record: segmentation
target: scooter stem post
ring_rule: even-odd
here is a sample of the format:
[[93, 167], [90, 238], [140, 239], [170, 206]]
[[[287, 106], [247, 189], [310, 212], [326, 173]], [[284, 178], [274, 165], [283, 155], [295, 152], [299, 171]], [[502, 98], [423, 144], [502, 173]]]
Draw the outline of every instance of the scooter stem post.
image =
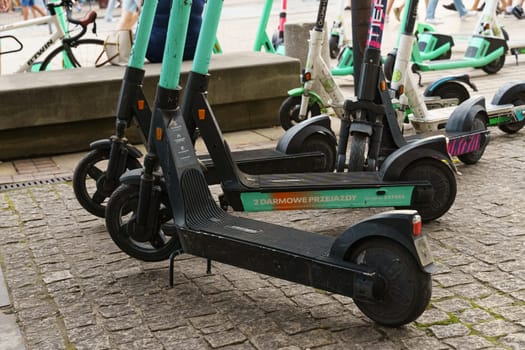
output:
[[130, 57], [128, 64], [128, 66], [140, 69], [143, 69], [144, 61], [152, 28], [154, 17], [158, 2], [158, 0], [146, 0], [143, 5], [138, 23], [138, 28], [135, 35], [135, 39], [132, 46]]

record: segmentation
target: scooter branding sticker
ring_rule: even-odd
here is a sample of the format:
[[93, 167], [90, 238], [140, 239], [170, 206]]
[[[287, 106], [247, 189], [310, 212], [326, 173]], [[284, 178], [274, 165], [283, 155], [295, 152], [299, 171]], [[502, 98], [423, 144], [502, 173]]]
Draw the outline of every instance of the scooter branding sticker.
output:
[[397, 82], [401, 81], [402, 75], [400, 71], [401, 70], [395, 70], [392, 75], [392, 80], [393, 82]]
[[414, 186], [405, 186], [403, 187], [386, 187], [370, 189], [335, 190], [323, 191], [285, 192], [274, 193], [246, 192], [241, 194], [241, 199], [245, 211], [297, 210], [304, 209], [331, 209], [344, 208], [369, 207], [409, 206], [411, 201]]

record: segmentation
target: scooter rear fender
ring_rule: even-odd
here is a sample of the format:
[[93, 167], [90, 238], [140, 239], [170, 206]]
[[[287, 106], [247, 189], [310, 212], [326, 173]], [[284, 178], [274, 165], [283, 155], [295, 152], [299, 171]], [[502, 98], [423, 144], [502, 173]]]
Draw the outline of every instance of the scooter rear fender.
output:
[[525, 82], [510, 82], [501, 86], [494, 95], [491, 103], [495, 105], [505, 104], [509, 103], [517, 95], [525, 92]]
[[[119, 180], [121, 184], [140, 186], [141, 179], [143, 172], [144, 168], [137, 168], [130, 170], [126, 171], [120, 178]], [[163, 177], [156, 173], [155, 178], [155, 184], [160, 185], [162, 190], [165, 191], [167, 190]]]
[[477, 87], [472, 83], [468, 74], [461, 74], [463, 75], [458, 75], [446, 76], [439, 79], [430, 84], [424, 91], [424, 96], [431, 96], [433, 91], [439, 87], [443, 84], [451, 82], [456, 82], [465, 85], [469, 86], [473, 91], [478, 91]]
[[[326, 107], [320, 95], [318, 94], [314, 91], [310, 90], [308, 93], [308, 95], [310, 99], [309, 104], [317, 103], [320, 107], [321, 110], [325, 108], [327, 108]], [[300, 88], [295, 88], [288, 91], [288, 95], [292, 97], [299, 97], [305, 93], [305, 88], [303, 87], [298, 87]]]
[[286, 131], [279, 141], [276, 147], [276, 150], [284, 153], [289, 154], [301, 152], [304, 141], [310, 136], [314, 134], [320, 134], [326, 136], [329, 141], [334, 145], [336, 144], [336, 137], [331, 128], [330, 118], [326, 115], [320, 115], [308, 119], [295, 125]]
[[472, 97], [457, 106], [451, 114], [447, 122], [446, 127], [446, 132], [458, 132], [471, 131], [474, 119], [478, 116], [484, 118], [485, 123], [488, 124], [488, 117], [485, 105], [485, 98], [482, 96], [475, 96], [477, 97]]
[[441, 135], [436, 135], [411, 142], [391, 153], [382, 164], [379, 170], [379, 174], [382, 179], [386, 181], [394, 181], [399, 180], [404, 170], [412, 163], [420, 159], [429, 158], [435, 159], [444, 163], [455, 173], [456, 169], [450, 156], [447, 150], [447, 144], [445, 136]]
[[[107, 150], [111, 149], [112, 141], [111, 139], [101, 139], [90, 143], [90, 148], [93, 149]], [[126, 147], [128, 151], [128, 155], [132, 157], [137, 159], [143, 156], [139, 149], [133, 146], [134, 145], [125, 144], [125, 148]]]
[[329, 256], [336, 259], [348, 260], [353, 248], [362, 241], [375, 237], [380, 237], [390, 239], [400, 244], [407, 249], [418, 263], [421, 270], [428, 273], [432, 273], [435, 269], [434, 263], [424, 262], [419, 255], [415, 246], [412, 221], [417, 212], [414, 210], [397, 210], [381, 213], [373, 216], [353, 225], [342, 233], [333, 243], [330, 251]]

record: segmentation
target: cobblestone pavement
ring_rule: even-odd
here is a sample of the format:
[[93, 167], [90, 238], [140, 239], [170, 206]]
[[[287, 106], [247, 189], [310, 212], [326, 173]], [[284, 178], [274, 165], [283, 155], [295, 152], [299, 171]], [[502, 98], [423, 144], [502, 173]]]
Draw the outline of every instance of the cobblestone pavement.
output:
[[[523, 208], [525, 157], [525, 130], [511, 136], [492, 128], [490, 143], [481, 161], [473, 166], [459, 165], [458, 194], [455, 203], [449, 212], [437, 221], [424, 226], [439, 269], [433, 277], [432, 303], [417, 321], [396, 330], [378, 326], [362, 315], [351, 299], [213, 262], [212, 274], [206, 274], [206, 260], [186, 255], [177, 258], [175, 265], [175, 287], [168, 288], [168, 262], [144, 263], [128, 257], [117, 248], [107, 234], [103, 220], [93, 217], [80, 207], [68, 182], [0, 190], [0, 285], [3, 276], [7, 286], [6, 295], [0, 287], [0, 340], [21, 336], [21, 343], [14, 344], [12, 348], [43, 349], [285, 349], [525, 349], [525, 217]], [[335, 236], [349, 225], [381, 210], [304, 211], [261, 213], [249, 216]], [[51, 176], [68, 178], [70, 171], [59, 169], [47, 159], [11, 162], [16, 174], [0, 182], [36, 180]], [[515, 67], [510, 56], [504, 69], [495, 76], [487, 77], [483, 72], [469, 71], [483, 94], [490, 95], [504, 82], [524, 77], [523, 61]], [[428, 83], [441, 73], [424, 74], [424, 82]], [[19, 328], [7, 327], [15, 318]]]
[[[18, 189], [0, 193], [0, 260], [13, 304], [3, 312], [15, 314], [28, 349], [216, 349], [348, 349], [518, 349], [525, 348], [525, 217], [523, 213], [523, 177], [525, 140], [522, 133], [507, 135], [493, 130], [491, 143], [478, 165], [459, 167], [457, 199], [450, 211], [439, 220], [424, 226], [440, 270], [433, 277], [432, 301], [425, 313], [415, 322], [399, 329], [388, 329], [374, 324], [361, 314], [350, 299], [217, 263], [213, 264], [212, 274], [206, 274], [205, 260], [185, 255], [175, 261], [175, 288], [168, 288], [168, 263], [144, 263], [128, 257], [115, 246], [106, 232], [103, 221], [86, 213], [75, 200], [70, 182]], [[340, 210], [261, 213], [254, 217], [332, 235], [337, 234], [346, 226], [379, 210]]]

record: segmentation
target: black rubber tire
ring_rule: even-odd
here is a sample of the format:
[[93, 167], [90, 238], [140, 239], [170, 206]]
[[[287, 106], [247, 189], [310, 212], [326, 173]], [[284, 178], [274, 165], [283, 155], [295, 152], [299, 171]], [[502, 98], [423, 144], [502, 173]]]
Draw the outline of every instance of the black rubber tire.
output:
[[338, 57], [339, 53], [339, 37], [338, 35], [334, 35], [332, 34], [329, 39], [329, 52], [330, 58], [334, 59]]
[[[525, 126], [525, 120], [512, 123], [500, 125], [498, 127], [499, 129], [508, 134], [512, 134], [516, 133], [520, 130]], [[513, 104], [515, 106], [525, 105], [525, 92], [522, 91], [515, 95], [500, 101], [500, 104], [504, 104], [509, 103]]]
[[[79, 162], [74, 170], [73, 179], [73, 187], [75, 195], [80, 205], [90, 213], [101, 218], [105, 217], [106, 204], [104, 204], [107, 198], [109, 198], [118, 185], [109, 192], [102, 191], [102, 187], [106, 172], [106, 168], [102, 169], [97, 167], [97, 163], [104, 162], [109, 159], [109, 149], [95, 149], [90, 152], [83, 158]], [[140, 161], [132, 157], [128, 157], [126, 164], [126, 170], [136, 169], [141, 167]], [[97, 184], [97, 190], [93, 193], [88, 192], [88, 183], [91, 177]]]
[[[438, 218], [445, 214], [453, 204], [456, 196], [457, 188], [456, 178], [452, 170], [445, 164], [439, 160], [431, 158], [423, 158], [408, 165], [403, 171], [398, 181], [417, 181], [428, 180], [432, 184], [434, 191], [434, 195], [431, 202], [415, 202], [410, 208], [417, 210], [422, 218], [423, 222], [427, 222]], [[400, 209], [407, 209], [405, 208], [397, 208]]]
[[[97, 58], [104, 51], [104, 40], [98, 39], [91, 39], [80, 39], [75, 42], [74, 46], [71, 46], [72, 57], [70, 54], [69, 57], [76, 68], [81, 67], [95, 67]], [[63, 45], [61, 45], [46, 56], [40, 67], [40, 71], [61, 69], [62, 52], [66, 51]], [[57, 62], [56, 65], [51, 62]]]
[[382, 300], [376, 303], [354, 300], [358, 308], [368, 317], [379, 324], [390, 327], [398, 327], [414, 321], [424, 312], [430, 301], [432, 292], [431, 276], [420, 269], [419, 264], [413, 255], [402, 245], [390, 239], [381, 237], [367, 238], [350, 249], [348, 261], [374, 268], [385, 283], [385, 292]]
[[[460, 155], [457, 156], [459, 160], [468, 165], [471, 165], [476, 163], [480, 160], [484, 153], [486, 147], [488, 143], [489, 139], [487, 137], [485, 144], [483, 145], [476, 151]], [[486, 123], [485, 118], [478, 115], [477, 114], [474, 118], [471, 129], [463, 131], [474, 131], [487, 130], [487, 126]]]
[[[299, 118], [299, 113], [301, 101], [301, 96], [290, 96], [284, 100], [280, 107], [279, 112], [279, 117], [280, 123], [283, 129], [287, 130], [296, 124], [304, 120]], [[321, 110], [320, 106], [316, 103], [311, 103], [308, 107], [307, 112], [306, 119], [311, 117], [316, 116], [321, 114]]]
[[329, 140], [327, 136], [320, 134], [315, 134], [308, 137], [303, 143], [301, 148], [301, 152], [307, 152], [318, 151], [322, 152], [325, 156], [326, 161], [325, 166], [323, 170], [325, 172], [332, 172], [335, 167], [336, 152], [336, 148], [334, 144]]
[[354, 133], [351, 138], [350, 152], [348, 166], [348, 171], [352, 172], [355, 171], [363, 171], [365, 168], [366, 154], [368, 136], [360, 133]]
[[[172, 212], [169, 203], [169, 199], [165, 193], [161, 193], [161, 206], [159, 210], [159, 230], [153, 236], [154, 238], [148, 242], [139, 242], [133, 239], [127, 232], [127, 224], [129, 220], [125, 220], [124, 216], [130, 214], [132, 218], [135, 214], [138, 202], [139, 192], [139, 186], [134, 186], [125, 184], [118, 187], [108, 201], [108, 206], [106, 218], [106, 227], [112, 239], [121, 250], [132, 257], [144, 261], [152, 262], [165, 260], [169, 258], [172, 252], [181, 248], [180, 242], [174, 228]], [[162, 228], [167, 228], [168, 225], [171, 228], [172, 234], [167, 236]]]
[[448, 82], [441, 85], [432, 91], [428, 96], [435, 96], [439, 97], [443, 99], [452, 98], [457, 98], [459, 103], [459, 104], [468, 99], [470, 95], [468, 91], [462, 84], [455, 82]]
[[505, 54], [501, 55], [501, 56], [490, 63], [480, 68], [488, 74], [494, 74], [498, 72], [504, 66], [505, 62]]

